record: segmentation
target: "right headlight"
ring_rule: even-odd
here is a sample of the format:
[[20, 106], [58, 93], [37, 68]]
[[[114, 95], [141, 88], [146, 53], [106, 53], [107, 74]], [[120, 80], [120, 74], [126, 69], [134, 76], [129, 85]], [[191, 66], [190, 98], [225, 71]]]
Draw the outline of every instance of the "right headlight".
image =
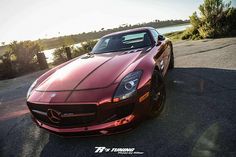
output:
[[140, 71], [135, 71], [130, 73], [123, 78], [116, 91], [114, 96], [113, 101], [115, 102], [126, 99], [134, 95], [136, 91], [138, 85], [142, 72], [142, 71], [138, 70]]

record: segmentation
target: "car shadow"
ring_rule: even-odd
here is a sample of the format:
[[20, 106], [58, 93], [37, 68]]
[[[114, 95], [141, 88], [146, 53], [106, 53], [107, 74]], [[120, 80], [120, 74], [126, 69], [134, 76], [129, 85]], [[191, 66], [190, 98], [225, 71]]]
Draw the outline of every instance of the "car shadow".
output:
[[236, 90], [236, 70], [232, 70], [208, 68], [176, 68], [169, 72], [166, 78], [167, 96], [166, 104], [164, 110], [158, 118], [144, 121], [138, 127], [131, 131], [126, 133], [109, 136], [92, 137], [84, 138], [62, 138], [52, 134], [49, 135], [48, 142], [43, 147], [39, 155], [43, 157], [50, 156], [117, 156], [117, 153], [108, 153], [94, 154], [95, 147], [120, 148], [135, 148], [135, 151], [144, 152], [143, 156], [198, 156], [205, 157], [227, 155], [235, 156], [236, 138]]

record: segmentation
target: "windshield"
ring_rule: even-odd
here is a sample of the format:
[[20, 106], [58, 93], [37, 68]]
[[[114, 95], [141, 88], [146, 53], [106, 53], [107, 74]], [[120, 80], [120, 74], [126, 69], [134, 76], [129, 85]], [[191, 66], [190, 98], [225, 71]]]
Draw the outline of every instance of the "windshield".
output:
[[108, 36], [100, 39], [93, 49], [92, 52], [95, 53], [102, 53], [111, 52], [128, 50], [133, 49], [141, 48], [149, 46], [151, 46], [151, 41], [148, 32], [144, 31], [135, 32], [125, 33], [114, 35]]

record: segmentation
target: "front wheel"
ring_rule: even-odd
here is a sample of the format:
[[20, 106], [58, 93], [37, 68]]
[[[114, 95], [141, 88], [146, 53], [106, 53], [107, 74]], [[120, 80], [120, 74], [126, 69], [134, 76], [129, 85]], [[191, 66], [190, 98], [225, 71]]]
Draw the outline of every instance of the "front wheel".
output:
[[156, 117], [160, 114], [164, 107], [166, 96], [166, 91], [163, 77], [159, 71], [155, 70], [153, 73], [152, 79], [151, 82], [150, 96], [150, 100], [151, 110], [149, 114], [149, 117], [154, 118], [152, 117]]

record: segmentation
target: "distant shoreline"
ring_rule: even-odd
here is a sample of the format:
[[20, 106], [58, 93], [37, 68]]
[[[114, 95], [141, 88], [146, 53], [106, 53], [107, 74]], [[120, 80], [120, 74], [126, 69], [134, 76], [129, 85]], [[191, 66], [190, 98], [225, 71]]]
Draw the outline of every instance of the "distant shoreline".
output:
[[[55, 48], [61, 47], [65, 42], [66, 41], [70, 40], [68, 45], [71, 45], [83, 42], [89, 40], [97, 39], [104, 35], [109, 33], [127, 29], [130, 29], [138, 27], [148, 27], [161, 28], [166, 28], [186, 25], [189, 24], [189, 21], [177, 20], [170, 20], [166, 21], [159, 21], [146, 23], [134, 25], [128, 25], [124, 27], [120, 27], [116, 28], [97, 31], [84, 33], [77, 34], [73, 35], [69, 35], [57, 37], [50, 38], [46, 39], [36, 40], [33, 41], [38, 41], [43, 46], [44, 50], [47, 50]], [[0, 56], [2, 56], [7, 49], [8, 44], [3, 46], [0, 46]]]

